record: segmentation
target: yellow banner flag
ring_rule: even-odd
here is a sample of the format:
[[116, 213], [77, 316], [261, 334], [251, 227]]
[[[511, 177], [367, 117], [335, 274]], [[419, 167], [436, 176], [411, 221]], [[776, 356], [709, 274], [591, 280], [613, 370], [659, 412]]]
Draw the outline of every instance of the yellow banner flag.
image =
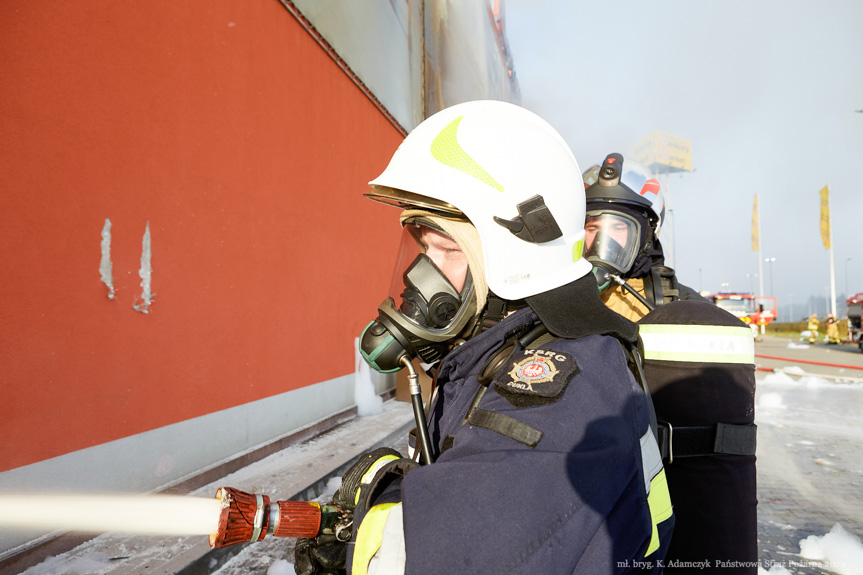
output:
[[830, 249], [830, 225], [829, 202], [829, 191], [828, 186], [826, 186], [820, 190], [821, 202], [820, 227], [822, 241], [826, 249]]
[[756, 193], [754, 197], [754, 202], [752, 218], [752, 229], [751, 236], [752, 250], [757, 252], [760, 248], [759, 226], [758, 219], [758, 197]]

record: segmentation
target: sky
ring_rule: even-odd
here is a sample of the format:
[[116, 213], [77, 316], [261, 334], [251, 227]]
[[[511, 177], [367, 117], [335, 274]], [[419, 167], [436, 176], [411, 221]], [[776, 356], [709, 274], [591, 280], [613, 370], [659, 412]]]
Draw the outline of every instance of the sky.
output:
[[[860, 176], [863, 159], [863, 111], [863, 69], [863, 3], [858, 0], [604, 0], [600, 2], [562, 0], [505, 0], [505, 28], [521, 93], [521, 104], [549, 121], [565, 138], [583, 170], [614, 152], [625, 153], [654, 129], [691, 141], [693, 171], [669, 175], [665, 187], [668, 214], [661, 237], [668, 263], [677, 270], [679, 281], [697, 290], [758, 292], [777, 296], [780, 320], [788, 320], [792, 301], [795, 321], [814, 311], [824, 316], [831, 291], [830, 254], [820, 239], [820, 190], [829, 184], [837, 311], [844, 311], [844, 293], [863, 293], [863, 254], [857, 248], [863, 229], [863, 193]], [[757, 193], [760, 208], [762, 269], [751, 239], [753, 201]]]

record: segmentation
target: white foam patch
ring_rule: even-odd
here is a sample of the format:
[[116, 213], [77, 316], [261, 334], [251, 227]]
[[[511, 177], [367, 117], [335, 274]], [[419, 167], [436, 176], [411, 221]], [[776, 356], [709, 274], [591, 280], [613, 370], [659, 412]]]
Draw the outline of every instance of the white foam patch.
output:
[[768, 383], [790, 384], [794, 384], [795, 380], [790, 376], [782, 372], [771, 372], [763, 378], [763, 382]]
[[354, 342], [355, 358], [355, 380], [354, 397], [357, 408], [357, 412], [358, 416], [366, 416], [379, 414], [383, 412], [383, 400], [380, 396], [376, 394], [374, 384], [371, 378], [371, 369], [365, 361], [359, 351], [359, 338], [355, 338]]
[[342, 478], [337, 476], [329, 479], [319, 498], [322, 501], [330, 501], [335, 493], [340, 487], [342, 482]]
[[771, 392], [769, 393], [762, 393], [759, 397], [758, 406], [762, 408], [778, 408], [783, 407], [783, 399], [781, 393]]
[[293, 564], [284, 559], [277, 559], [267, 568], [267, 575], [294, 575], [295, 570]]
[[826, 568], [842, 575], [863, 575], [863, 544], [860, 539], [843, 528], [840, 524], [836, 523], [828, 534], [821, 536], [810, 536], [800, 541], [800, 555], [807, 559], [817, 560], [823, 563]]
[[805, 376], [800, 379], [798, 383], [804, 386], [809, 387], [819, 387], [827, 385], [827, 386], [832, 385], [830, 382], [822, 378], [817, 377], [813, 376]]
[[112, 565], [110, 558], [104, 552], [95, 552], [85, 557], [79, 557], [70, 559], [64, 556], [49, 557], [39, 564], [28, 569], [21, 574], [23, 575], [65, 575], [105, 573]]

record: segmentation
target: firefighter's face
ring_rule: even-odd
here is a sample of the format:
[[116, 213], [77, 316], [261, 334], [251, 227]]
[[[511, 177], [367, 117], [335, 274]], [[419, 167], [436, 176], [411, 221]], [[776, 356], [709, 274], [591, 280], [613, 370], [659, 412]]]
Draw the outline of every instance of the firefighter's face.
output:
[[453, 285], [460, 293], [464, 285], [468, 268], [467, 258], [456, 242], [444, 234], [425, 226], [421, 226], [418, 239], [423, 252], [428, 256]]
[[588, 216], [585, 225], [585, 251], [590, 250], [597, 233], [602, 232], [619, 244], [621, 246], [626, 246], [629, 232], [629, 226], [626, 220], [610, 214], [604, 214], [594, 217]]

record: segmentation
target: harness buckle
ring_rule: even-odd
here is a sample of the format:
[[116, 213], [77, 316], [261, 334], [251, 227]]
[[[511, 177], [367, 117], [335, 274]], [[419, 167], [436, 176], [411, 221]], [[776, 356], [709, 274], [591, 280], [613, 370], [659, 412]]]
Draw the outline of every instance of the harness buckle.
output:
[[673, 447], [673, 427], [671, 423], [663, 421], [657, 423], [657, 429], [658, 427], [660, 453], [662, 458], [666, 463], [671, 464], [674, 458]]

